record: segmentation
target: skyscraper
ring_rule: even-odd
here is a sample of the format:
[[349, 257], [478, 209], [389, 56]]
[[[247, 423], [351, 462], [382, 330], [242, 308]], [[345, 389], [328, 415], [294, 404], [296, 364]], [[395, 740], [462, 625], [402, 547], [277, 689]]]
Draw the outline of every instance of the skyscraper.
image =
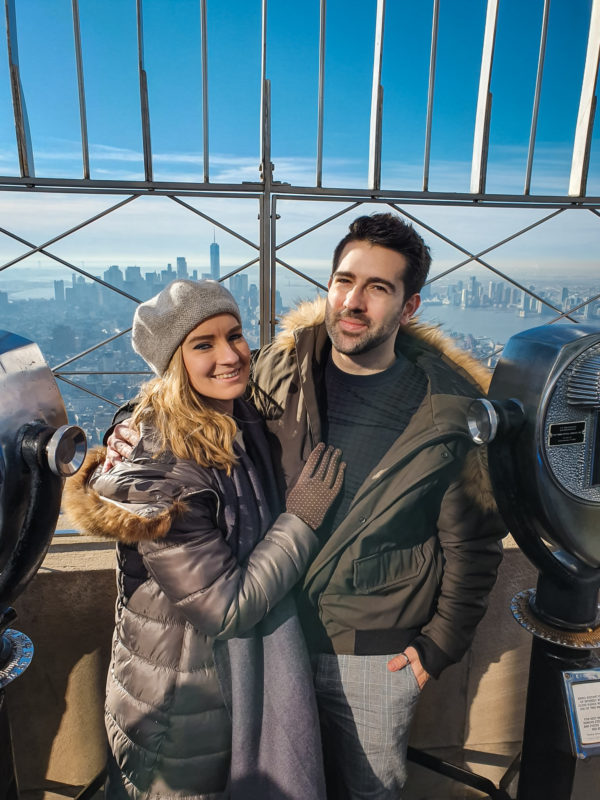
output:
[[54, 280], [54, 298], [56, 303], [62, 306], [65, 302], [65, 284], [64, 280]]
[[220, 277], [220, 252], [219, 245], [214, 241], [210, 245], [210, 268], [211, 278], [218, 281]]
[[184, 279], [188, 277], [186, 257], [177, 257], [176, 262], [177, 279]]

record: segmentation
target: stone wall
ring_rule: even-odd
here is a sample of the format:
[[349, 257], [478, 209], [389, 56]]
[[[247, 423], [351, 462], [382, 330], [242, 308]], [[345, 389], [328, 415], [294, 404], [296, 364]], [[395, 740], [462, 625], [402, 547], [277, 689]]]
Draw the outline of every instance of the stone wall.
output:
[[[13, 626], [31, 637], [36, 651], [29, 669], [7, 689], [16, 763], [22, 793], [65, 785], [65, 793], [88, 783], [101, 768], [106, 753], [102, 713], [105, 675], [109, 659], [115, 600], [114, 549], [111, 543], [76, 536], [55, 538], [42, 568], [15, 606], [19, 616]], [[471, 769], [497, 783], [520, 746], [527, 681], [530, 637], [511, 617], [510, 600], [518, 591], [535, 585], [535, 572], [511, 540], [507, 540], [504, 558], [486, 617], [480, 625], [473, 648], [460, 664], [447, 669], [439, 681], [431, 681], [424, 690], [411, 739], [412, 745]], [[438, 800], [442, 798], [482, 797], [478, 792], [469, 794], [465, 787], [412, 764], [405, 800]]]

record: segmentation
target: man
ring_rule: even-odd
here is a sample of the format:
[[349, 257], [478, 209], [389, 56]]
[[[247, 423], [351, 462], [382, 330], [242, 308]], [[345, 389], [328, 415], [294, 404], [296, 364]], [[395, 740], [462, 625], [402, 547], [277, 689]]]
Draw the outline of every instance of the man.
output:
[[282, 332], [255, 357], [255, 404], [266, 420], [287, 486], [292, 486], [313, 446], [321, 440], [341, 448], [347, 465], [343, 493], [320, 530], [322, 546], [299, 589], [299, 609], [313, 661], [328, 775], [328, 797], [340, 800], [391, 800], [399, 797], [405, 780], [408, 733], [418, 696], [426, 681], [463, 656], [483, 615], [501, 556], [500, 538], [506, 532], [496, 512], [480, 451], [475, 450], [466, 427], [466, 411], [472, 399], [481, 395], [489, 378], [487, 371], [432, 329], [412, 322], [430, 264], [429, 250], [413, 228], [391, 213], [357, 218], [335, 250], [327, 300], [304, 304], [284, 320]]

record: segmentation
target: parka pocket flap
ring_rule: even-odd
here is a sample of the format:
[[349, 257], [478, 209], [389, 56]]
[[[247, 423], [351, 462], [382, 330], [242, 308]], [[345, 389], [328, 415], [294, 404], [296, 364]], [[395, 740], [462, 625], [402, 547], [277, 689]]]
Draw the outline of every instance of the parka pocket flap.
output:
[[396, 548], [353, 560], [353, 582], [355, 590], [359, 593], [368, 593], [413, 580], [420, 573], [425, 560], [421, 545], [406, 548]]

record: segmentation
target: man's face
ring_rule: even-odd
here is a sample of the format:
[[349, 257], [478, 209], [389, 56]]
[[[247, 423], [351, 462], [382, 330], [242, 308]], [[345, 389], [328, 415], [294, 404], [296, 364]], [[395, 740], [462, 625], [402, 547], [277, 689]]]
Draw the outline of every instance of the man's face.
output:
[[371, 352], [394, 339], [400, 326], [407, 323], [419, 306], [420, 300], [418, 293], [406, 300], [403, 278], [407, 263], [406, 258], [395, 251], [364, 241], [350, 242], [342, 252], [338, 267], [329, 280], [326, 313], [326, 327], [334, 348], [340, 353], [351, 356]]

